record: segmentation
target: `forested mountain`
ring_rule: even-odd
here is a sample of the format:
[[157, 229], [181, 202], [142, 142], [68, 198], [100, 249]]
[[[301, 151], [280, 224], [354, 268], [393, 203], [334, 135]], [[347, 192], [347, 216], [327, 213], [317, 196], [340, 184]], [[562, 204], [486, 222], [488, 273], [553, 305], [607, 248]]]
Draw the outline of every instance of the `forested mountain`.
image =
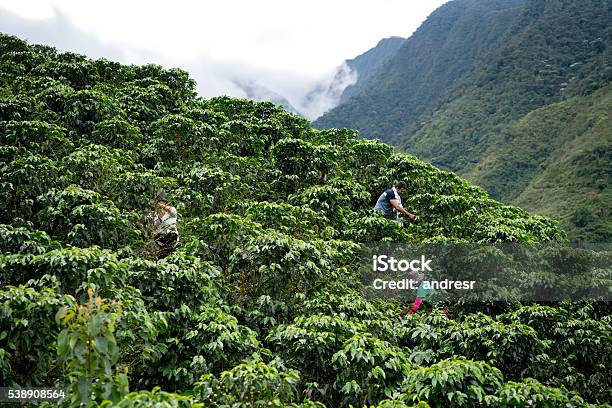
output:
[[561, 220], [561, 225], [573, 239], [583, 241], [610, 242], [612, 227], [612, 192], [609, 187], [612, 176], [612, 85], [608, 85], [586, 96], [575, 96], [533, 111], [504, 129], [502, 142], [494, 144], [475, 168], [467, 176], [502, 201], [515, 203], [526, 209]]
[[[315, 122], [316, 127], [349, 127], [359, 129], [364, 137], [378, 137], [439, 166], [459, 173], [489, 190], [494, 198], [519, 204], [559, 219], [575, 240], [609, 241], [612, 237], [608, 211], [593, 209], [612, 207], [607, 190], [610, 180], [609, 163], [612, 132], [606, 125], [610, 121], [600, 116], [597, 145], [600, 159], [581, 169], [579, 177], [573, 177], [573, 189], [567, 189], [568, 181], [558, 186], [555, 174], [573, 174], [560, 151], [592, 150], [593, 144], [580, 136], [584, 130], [563, 128], [574, 110], [589, 115], [585, 98], [598, 91], [592, 98], [606, 101], [612, 74], [609, 45], [612, 32], [611, 2], [603, 0], [581, 2], [536, 0], [505, 2], [454, 0], [439, 8], [405, 44], [363, 91]], [[528, 202], [537, 195], [523, 190], [536, 185], [554, 188], [560, 193], [551, 196], [538, 187], [539, 196], [562, 201], [545, 203], [546, 198]], [[546, 127], [537, 120], [557, 109], [565, 109], [565, 114], [552, 115], [559, 122], [551, 123], [549, 114]], [[515, 157], [509, 152], [537, 150], [542, 144], [548, 147], [538, 153]], [[531, 137], [513, 137], [519, 128]], [[550, 110], [536, 111], [550, 104]], [[599, 187], [591, 189], [596, 179]]]
[[464, 76], [470, 73], [496, 45], [506, 30], [519, 15], [524, 0], [496, 0], [492, 1], [466, 0], [454, 0], [436, 10], [399, 49], [378, 74], [371, 78], [361, 92], [315, 121], [314, 125], [321, 128], [336, 127], [348, 127], [357, 129], [365, 136], [397, 144], [397, 137], [406, 125], [439, 104], [444, 93]]
[[345, 102], [352, 96], [358, 93], [366, 87], [370, 79], [378, 73], [382, 68], [396, 53], [406, 39], [401, 37], [390, 37], [382, 40], [373, 48], [358, 56], [352, 59], [345, 61], [346, 65], [356, 74], [356, 79], [355, 83], [348, 86], [344, 89], [339, 102], [340, 104]]
[[[498, 407], [539, 405], [592, 407], [612, 401], [609, 346], [612, 336], [609, 303], [588, 301], [578, 303], [522, 304], [514, 296], [550, 283], [551, 272], [530, 277], [520, 268], [504, 271], [517, 282], [505, 299], [498, 302], [459, 302], [448, 305], [450, 319], [436, 309], [401, 318], [404, 302], [365, 299], [360, 281], [361, 253], [368, 243], [483, 243], [514, 242], [524, 244], [516, 254], [489, 246], [469, 263], [470, 269], [528, 255], [535, 243], [551, 242], [546, 250], [551, 261], [561, 258], [551, 277], [570, 269], [573, 278], [593, 268], [603, 283], [611, 257], [557, 246], [566, 237], [552, 220], [489, 199], [483, 189], [380, 142], [360, 138], [351, 130], [315, 130], [308, 121], [275, 105], [225, 97], [204, 100], [196, 95], [194, 82], [185, 71], [152, 65], [130, 66], [106, 60], [92, 60], [0, 34], [0, 384], [12, 387], [58, 387], [67, 394], [60, 406], [243, 407]], [[178, 212], [180, 240], [175, 252], [162, 259], [149, 250], [153, 237], [146, 220], [161, 189]], [[379, 193], [401, 179], [408, 183], [409, 197], [404, 203], [419, 218], [403, 227], [371, 210]], [[588, 288], [588, 282], [572, 281], [573, 287]]]

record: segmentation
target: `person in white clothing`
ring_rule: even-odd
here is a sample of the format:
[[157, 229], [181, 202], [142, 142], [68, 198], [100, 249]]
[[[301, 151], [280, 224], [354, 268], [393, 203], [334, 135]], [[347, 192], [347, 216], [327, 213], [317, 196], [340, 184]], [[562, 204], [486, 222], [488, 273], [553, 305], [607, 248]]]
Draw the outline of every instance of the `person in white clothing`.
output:
[[155, 211], [151, 212], [149, 216], [151, 221], [153, 241], [153, 248], [158, 259], [164, 258], [174, 251], [179, 240], [179, 236], [177, 228], [178, 217], [178, 213], [175, 207], [171, 206], [162, 194], [157, 199], [156, 207]]

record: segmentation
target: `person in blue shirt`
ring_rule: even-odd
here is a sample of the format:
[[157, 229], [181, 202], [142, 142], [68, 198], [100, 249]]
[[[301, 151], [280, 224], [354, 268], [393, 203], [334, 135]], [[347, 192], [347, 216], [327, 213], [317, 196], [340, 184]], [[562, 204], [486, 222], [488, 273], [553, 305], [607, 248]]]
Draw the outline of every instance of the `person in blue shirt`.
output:
[[405, 182], [401, 181], [395, 187], [385, 190], [378, 199], [374, 209], [380, 211], [381, 216], [390, 219], [395, 218], [395, 214], [397, 214], [397, 220], [400, 221], [400, 214], [402, 214], [414, 221], [416, 220], [416, 216], [404, 209], [402, 205], [401, 196], [406, 194], [407, 186]]

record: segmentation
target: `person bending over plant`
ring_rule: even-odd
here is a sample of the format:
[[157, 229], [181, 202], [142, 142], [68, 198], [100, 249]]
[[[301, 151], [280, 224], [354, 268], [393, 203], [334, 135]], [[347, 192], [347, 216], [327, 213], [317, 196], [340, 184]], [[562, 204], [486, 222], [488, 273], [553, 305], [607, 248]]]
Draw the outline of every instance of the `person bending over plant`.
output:
[[179, 240], [179, 236], [177, 228], [178, 217], [178, 213], [175, 207], [170, 206], [162, 192], [156, 199], [156, 209], [149, 214], [149, 218], [151, 222], [151, 226], [153, 239], [152, 248], [153, 255], [158, 259], [163, 259], [174, 251]]
[[401, 223], [401, 213], [415, 222], [416, 216], [404, 209], [402, 205], [401, 196], [405, 195], [407, 191], [407, 186], [405, 182], [402, 181], [397, 183], [395, 187], [385, 190], [378, 199], [375, 206], [375, 210], [378, 210], [383, 217], [389, 219], [393, 219], [396, 214], [396, 221]]

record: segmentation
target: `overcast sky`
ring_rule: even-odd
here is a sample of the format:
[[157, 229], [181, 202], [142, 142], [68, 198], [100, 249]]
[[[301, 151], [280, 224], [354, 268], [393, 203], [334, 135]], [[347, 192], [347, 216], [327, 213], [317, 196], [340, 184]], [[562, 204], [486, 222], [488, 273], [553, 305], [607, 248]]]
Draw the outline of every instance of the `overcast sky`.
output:
[[236, 78], [256, 80], [267, 87], [291, 98], [305, 92], [314, 82], [330, 74], [343, 60], [352, 58], [375, 46], [380, 39], [392, 36], [409, 37], [428, 15], [447, 0], [318, 0], [302, 1], [278, 0], [228, 0], [222, 1], [146, 0], [0, 0], [0, 31], [16, 35], [33, 43], [41, 43], [81, 53], [94, 58], [103, 57], [129, 63], [151, 62], [188, 69], [198, 83], [198, 90], [205, 96], [225, 94], [243, 96], [231, 80]]

